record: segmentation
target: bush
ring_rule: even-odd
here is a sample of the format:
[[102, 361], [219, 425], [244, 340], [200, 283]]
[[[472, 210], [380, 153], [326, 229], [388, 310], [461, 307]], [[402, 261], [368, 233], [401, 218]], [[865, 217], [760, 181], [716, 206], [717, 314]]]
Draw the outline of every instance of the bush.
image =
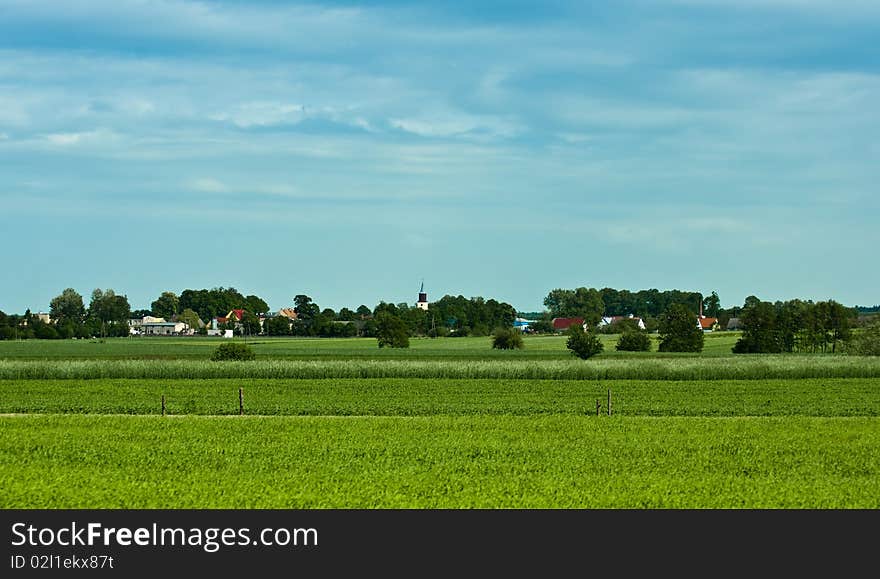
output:
[[875, 316], [874, 320], [870, 323], [858, 334], [854, 338], [852, 344], [852, 352], [859, 355], [880, 356], [880, 316]]
[[647, 333], [640, 331], [627, 331], [621, 335], [616, 345], [616, 350], [621, 351], [651, 351], [651, 340]]
[[247, 344], [240, 342], [226, 342], [218, 346], [211, 356], [211, 360], [217, 361], [234, 360], [255, 360], [255, 354]]
[[696, 314], [691, 313], [686, 307], [680, 304], [674, 304], [661, 316], [659, 325], [660, 339], [658, 351], [663, 352], [701, 352], [704, 346], [704, 332], [699, 328]]
[[405, 322], [396, 316], [385, 311], [381, 311], [376, 318], [376, 334], [379, 348], [387, 347], [396, 348], [409, 348], [409, 333]]
[[521, 349], [524, 347], [522, 333], [518, 330], [514, 328], [498, 327], [494, 333], [492, 340], [492, 345], [493, 349], [509, 350], [516, 349]]
[[596, 335], [591, 332], [586, 332], [580, 324], [574, 324], [569, 327], [568, 333], [567, 348], [575, 355], [582, 359], [587, 359], [603, 351], [604, 347], [602, 343]]

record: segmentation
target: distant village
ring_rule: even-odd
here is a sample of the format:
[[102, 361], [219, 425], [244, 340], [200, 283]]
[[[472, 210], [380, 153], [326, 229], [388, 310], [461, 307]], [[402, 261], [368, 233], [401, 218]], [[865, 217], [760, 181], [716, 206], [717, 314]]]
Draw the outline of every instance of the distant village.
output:
[[768, 342], [748, 346], [751, 350], [772, 348], [787, 351], [812, 350], [847, 336], [847, 328], [863, 326], [879, 309], [848, 308], [832, 300], [821, 302], [794, 300], [770, 303], [750, 295], [742, 306], [722, 308], [717, 294], [654, 289], [635, 291], [597, 288], [553, 289], [544, 300], [545, 309], [540, 312], [518, 312], [512, 305], [490, 298], [446, 295], [430, 302], [423, 282], [412, 303], [380, 303], [372, 308], [362, 304], [355, 309], [322, 309], [306, 294], [295, 295], [292, 305], [272, 311], [257, 295], [243, 295], [233, 288], [185, 289], [180, 295], [167, 290], [151, 303], [151, 309], [131, 310], [126, 296], [107, 290], [94, 289], [88, 307], [75, 289], [68, 288], [50, 302], [50, 311], [9, 316], [0, 310], [0, 339], [53, 339], [133, 336], [209, 336], [223, 338], [246, 336], [376, 337], [376, 318], [382, 314], [398, 318], [409, 335], [433, 337], [490, 336], [497, 328], [513, 328], [525, 334], [563, 334], [575, 325], [593, 333], [621, 334], [629, 331], [658, 333], [661, 321], [673, 307], [693, 316], [693, 327], [703, 332], [749, 330], [742, 314], [749, 311], [752, 326], [771, 337]]

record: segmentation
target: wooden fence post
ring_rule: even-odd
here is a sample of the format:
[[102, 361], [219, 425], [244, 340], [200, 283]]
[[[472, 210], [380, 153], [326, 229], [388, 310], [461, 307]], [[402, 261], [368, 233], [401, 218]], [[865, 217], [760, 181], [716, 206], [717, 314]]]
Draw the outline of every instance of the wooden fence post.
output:
[[607, 400], [607, 410], [608, 416], [611, 416], [612, 412], [611, 399], [611, 391], [612, 390], [608, 389]]
[[161, 398], [161, 415], [164, 416], [166, 415], [166, 399], [164, 393]]
[[600, 403], [599, 399], [596, 399], [596, 415], [599, 416], [600, 416], [601, 403]]
[[244, 414], [243, 401], [243, 388], [239, 387], [239, 414], [242, 415]]

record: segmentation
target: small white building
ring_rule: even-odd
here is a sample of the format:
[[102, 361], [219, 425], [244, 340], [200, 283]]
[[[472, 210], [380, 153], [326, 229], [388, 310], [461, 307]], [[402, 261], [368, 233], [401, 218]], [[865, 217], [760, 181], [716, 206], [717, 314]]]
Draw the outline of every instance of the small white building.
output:
[[642, 330], [646, 330], [646, 326], [642, 318], [630, 314], [626, 316], [615, 316], [603, 317], [599, 323], [599, 327], [608, 326], [612, 324], [627, 320], [631, 320], [636, 322], [637, 327]]
[[128, 324], [130, 329], [129, 332], [133, 335], [139, 335], [143, 334], [143, 325], [149, 323], [165, 323], [166, 321], [163, 317], [145, 316], [145, 317], [129, 319]]
[[143, 335], [163, 335], [167, 336], [172, 335], [177, 335], [192, 334], [193, 330], [188, 328], [187, 324], [180, 322], [147, 322], [142, 324], [140, 330]]
[[213, 329], [207, 329], [207, 336], [220, 336], [226, 338], [232, 338], [234, 333], [232, 329], [224, 329], [226, 330], [217, 329], [211, 328]]

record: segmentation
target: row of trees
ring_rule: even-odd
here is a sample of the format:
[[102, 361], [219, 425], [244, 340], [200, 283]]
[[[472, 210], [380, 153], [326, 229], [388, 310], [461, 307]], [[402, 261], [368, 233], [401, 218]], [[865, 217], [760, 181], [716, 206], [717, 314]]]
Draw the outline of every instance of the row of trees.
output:
[[663, 291], [651, 289], [637, 291], [621, 290], [606, 287], [601, 289], [582, 287], [572, 289], [552, 289], [543, 301], [549, 317], [581, 317], [594, 326], [604, 316], [623, 316], [631, 314], [644, 318], [658, 318], [674, 305], [682, 305], [695, 314], [699, 312], [701, 304], [705, 315], [716, 318], [721, 309], [721, 303], [718, 294], [714, 291], [707, 296], [697, 292], [687, 292], [674, 289]]
[[[673, 304], [659, 317], [659, 341], [658, 350], [662, 352], [702, 352], [705, 338], [703, 331], [696, 326], [694, 314], [682, 304]], [[575, 355], [583, 359], [587, 359], [601, 353], [604, 347], [595, 330], [585, 330], [581, 324], [573, 324], [568, 331], [567, 348]], [[616, 349], [620, 351], [650, 351], [651, 341], [647, 332], [634, 326], [627, 326], [616, 343]]]
[[797, 300], [771, 303], [750, 295], [745, 301], [740, 316], [743, 334], [732, 350], [736, 353], [828, 352], [836, 352], [847, 345], [852, 337], [852, 330], [856, 323], [857, 312], [833, 300], [817, 302]]
[[50, 323], [45, 322], [29, 310], [22, 316], [10, 315], [0, 312], [0, 339], [43, 339], [84, 338], [128, 335], [128, 320], [131, 314], [130, 305], [126, 296], [117, 294], [113, 289], [94, 289], [88, 307], [85, 306], [82, 296], [70, 287], [50, 301]]
[[272, 318], [265, 321], [264, 331], [271, 335], [328, 336], [359, 336], [376, 337], [381, 333], [383, 320], [388, 325], [404, 328], [407, 336], [488, 336], [495, 327], [512, 327], [517, 312], [512, 305], [483, 297], [446, 296], [435, 302], [431, 303], [427, 311], [404, 302], [396, 304], [383, 301], [371, 309], [362, 304], [355, 310], [343, 307], [338, 313], [329, 308], [321, 309], [308, 295], [300, 294], [294, 297], [294, 309], [298, 317], [291, 323], [282, 319]]

